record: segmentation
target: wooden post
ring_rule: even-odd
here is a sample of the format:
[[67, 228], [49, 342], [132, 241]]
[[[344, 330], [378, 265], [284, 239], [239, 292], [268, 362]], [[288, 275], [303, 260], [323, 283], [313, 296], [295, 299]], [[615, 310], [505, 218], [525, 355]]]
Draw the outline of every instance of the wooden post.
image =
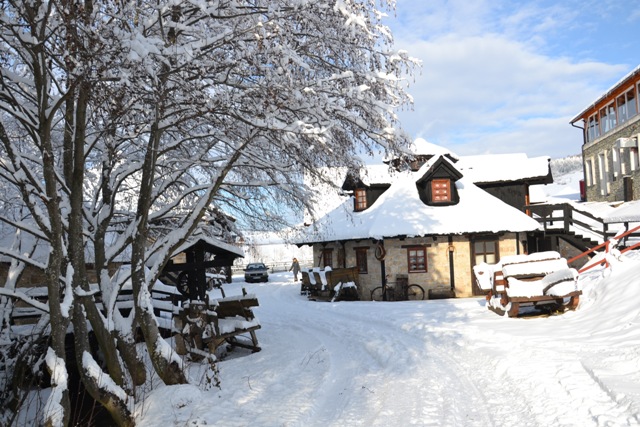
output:
[[455, 289], [455, 282], [454, 259], [454, 253], [453, 238], [450, 234], [448, 237], [448, 242], [449, 264], [450, 284], [450, 288], [453, 292]]
[[564, 232], [569, 234], [572, 215], [572, 209], [569, 204], [565, 204], [564, 206], [563, 204], [564, 227]]

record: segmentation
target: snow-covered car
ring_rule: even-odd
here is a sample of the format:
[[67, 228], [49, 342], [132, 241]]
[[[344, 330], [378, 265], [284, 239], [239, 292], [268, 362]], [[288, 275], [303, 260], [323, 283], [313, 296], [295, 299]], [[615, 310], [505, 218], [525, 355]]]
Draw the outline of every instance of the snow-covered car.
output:
[[263, 263], [249, 263], [244, 270], [245, 272], [245, 282], [268, 282], [268, 270], [267, 266]]

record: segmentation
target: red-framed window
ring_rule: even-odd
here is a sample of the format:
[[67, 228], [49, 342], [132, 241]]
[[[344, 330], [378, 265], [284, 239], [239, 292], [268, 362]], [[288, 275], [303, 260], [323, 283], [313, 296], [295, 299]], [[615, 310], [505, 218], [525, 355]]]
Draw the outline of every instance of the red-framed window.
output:
[[416, 246], [407, 248], [407, 252], [408, 272], [411, 273], [423, 272], [427, 272], [427, 254], [425, 246]]
[[451, 181], [448, 179], [433, 179], [431, 183], [432, 191], [432, 201], [435, 203], [445, 203], [451, 201], [451, 190], [450, 185]]
[[366, 190], [364, 189], [356, 189], [355, 192], [355, 211], [360, 211], [364, 210], [368, 207], [367, 204]]

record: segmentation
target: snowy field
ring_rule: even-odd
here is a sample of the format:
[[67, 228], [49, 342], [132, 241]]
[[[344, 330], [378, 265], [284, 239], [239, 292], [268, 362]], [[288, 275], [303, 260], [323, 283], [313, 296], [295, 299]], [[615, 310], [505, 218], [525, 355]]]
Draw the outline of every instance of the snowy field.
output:
[[[483, 298], [403, 302], [311, 302], [299, 294], [299, 284], [293, 283], [291, 273], [275, 273], [266, 284], [245, 284], [239, 276], [226, 287], [228, 295], [240, 292], [242, 286], [257, 296], [261, 305], [254, 310], [263, 327], [257, 333], [263, 351], [254, 354], [238, 349], [219, 364], [221, 386], [205, 392], [193, 385], [157, 386], [136, 409], [138, 426], [471, 426], [615, 426], [640, 425], [640, 252], [634, 251], [609, 270], [592, 271], [582, 276], [579, 283], [584, 292], [578, 311], [550, 317], [509, 319], [488, 311]], [[194, 363], [190, 371], [195, 384], [203, 377], [201, 367]]]

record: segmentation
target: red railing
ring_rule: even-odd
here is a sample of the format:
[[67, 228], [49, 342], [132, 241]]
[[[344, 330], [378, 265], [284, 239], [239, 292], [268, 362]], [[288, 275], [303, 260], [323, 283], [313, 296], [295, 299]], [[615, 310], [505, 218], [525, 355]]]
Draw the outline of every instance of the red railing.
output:
[[[605, 249], [605, 253], [608, 253], [609, 251], [610, 240], [607, 241], [587, 251], [568, 260], [569, 264], [579, 259], [604, 247]], [[581, 273], [599, 265], [605, 265], [605, 267], [609, 267], [608, 261], [605, 259], [600, 262], [588, 265], [582, 268], [577, 272]], [[618, 241], [628, 235], [633, 233], [638, 230], [640, 230], [640, 225], [634, 228], [612, 238]], [[631, 246], [624, 248], [620, 253], [624, 253], [635, 248], [640, 247], [640, 242], [639, 242]]]

